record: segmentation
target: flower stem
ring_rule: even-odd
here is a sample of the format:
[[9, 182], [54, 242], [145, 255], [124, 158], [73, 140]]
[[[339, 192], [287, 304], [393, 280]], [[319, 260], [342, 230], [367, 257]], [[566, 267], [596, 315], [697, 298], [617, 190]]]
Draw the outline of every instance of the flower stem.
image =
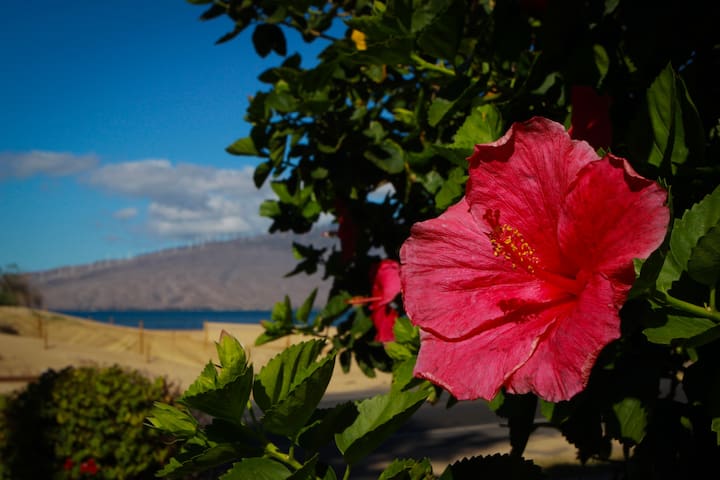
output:
[[302, 468], [302, 464], [287, 454], [285, 454], [278, 450], [277, 446], [272, 443], [265, 444], [265, 452], [268, 457], [275, 459], [291, 467], [296, 470]]
[[709, 299], [709, 308], [713, 310], [716, 310], [716, 305], [717, 307], [716, 300], [716, 286], [715, 288], [714, 286], [710, 288]]
[[429, 70], [444, 74], [450, 76], [455, 76], [455, 72], [441, 65], [435, 64], [428, 62], [415, 53], [411, 53], [411, 59], [415, 62], [417, 67], [422, 70]]
[[720, 322], [720, 312], [714, 309], [715, 293], [713, 288], [711, 291], [710, 305], [706, 307], [699, 306], [685, 301], [664, 293], [658, 292], [660, 295], [657, 296], [658, 300], [678, 310], [700, 317], [707, 318], [716, 322]]

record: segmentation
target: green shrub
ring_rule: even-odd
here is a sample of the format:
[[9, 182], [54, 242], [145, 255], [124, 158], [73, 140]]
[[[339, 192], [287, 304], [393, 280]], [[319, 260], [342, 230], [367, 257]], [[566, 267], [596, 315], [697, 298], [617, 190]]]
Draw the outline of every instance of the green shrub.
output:
[[173, 402], [173, 394], [163, 377], [151, 381], [138, 372], [113, 366], [104, 368], [69, 367], [59, 371], [49, 370], [24, 390], [0, 400], [0, 479], [74, 479], [81, 478], [136, 479], [154, 478], [154, 474], [172, 453], [172, 448], [158, 432], [145, 426], [145, 421], [155, 401]]

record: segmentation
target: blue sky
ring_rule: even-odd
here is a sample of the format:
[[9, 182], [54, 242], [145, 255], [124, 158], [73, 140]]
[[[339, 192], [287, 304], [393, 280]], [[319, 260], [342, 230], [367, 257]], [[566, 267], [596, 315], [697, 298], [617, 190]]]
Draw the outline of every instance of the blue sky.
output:
[[[70, 1], [31, 0], [4, 3], [0, 23], [0, 196], [0, 269], [14, 263], [24, 272], [132, 256], [173, 246], [265, 232], [270, 222], [257, 214], [259, 203], [273, 194], [254, 188], [251, 178], [256, 159], [228, 155], [223, 148], [250, 131], [243, 119], [249, 96], [268, 87], [256, 80], [262, 71], [280, 62], [273, 52], [263, 60], [253, 51], [249, 29], [231, 42], [215, 45], [215, 41], [233, 27], [226, 17], [206, 22], [197, 19], [205, 8], [179, 0]], [[288, 54], [301, 51], [304, 66], [313, 63], [323, 41], [314, 42], [310, 49], [296, 36], [288, 36]]]

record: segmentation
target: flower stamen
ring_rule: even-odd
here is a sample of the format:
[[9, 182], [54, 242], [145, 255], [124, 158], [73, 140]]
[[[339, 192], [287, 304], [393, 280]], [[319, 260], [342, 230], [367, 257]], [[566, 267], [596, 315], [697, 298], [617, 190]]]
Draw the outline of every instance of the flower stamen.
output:
[[493, 254], [497, 257], [502, 257], [507, 260], [510, 261], [513, 269], [519, 267], [523, 268], [530, 273], [535, 273], [536, 267], [540, 262], [539, 258], [535, 253], [535, 249], [530, 246], [521, 232], [516, 228], [504, 223], [499, 224], [499, 210], [492, 211], [488, 210], [483, 217], [490, 225], [493, 229], [487, 234], [493, 247]]

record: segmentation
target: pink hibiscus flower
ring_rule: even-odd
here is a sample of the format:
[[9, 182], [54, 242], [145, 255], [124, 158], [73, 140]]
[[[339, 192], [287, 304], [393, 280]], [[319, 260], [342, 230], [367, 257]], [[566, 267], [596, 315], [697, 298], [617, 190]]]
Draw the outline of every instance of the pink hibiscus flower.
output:
[[401, 280], [405, 308], [412, 322], [421, 328], [421, 345], [414, 374], [443, 387], [460, 400], [483, 398], [490, 400], [503, 388], [514, 394], [532, 393], [553, 402], [569, 399], [584, 388], [600, 350], [620, 335], [619, 311], [634, 280], [633, 258], [645, 258], [662, 243], [669, 221], [666, 193], [657, 183], [639, 176], [624, 159], [609, 155], [601, 159], [586, 142], [572, 141], [562, 125], [544, 118], [536, 118], [513, 125], [501, 140], [477, 147], [469, 160], [469, 177], [465, 197], [437, 218], [415, 224], [401, 250]]
[[571, 118], [571, 126], [568, 131], [572, 139], [585, 140], [596, 149], [602, 148], [607, 150], [611, 146], [612, 138], [612, 124], [610, 116], [610, 110], [611, 98], [606, 95], [598, 95], [595, 89], [590, 86], [572, 86], [571, 91], [571, 103], [572, 107]]
[[392, 304], [393, 300], [399, 295], [401, 290], [400, 279], [400, 265], [396, 260], [385, 259], [372, 265], [369, 275], [372, 283], [371, 297], [356, 297], [349, 300], [350, 304], [369, 304], [372, 320], [376, 330], [375, 341], [386, 342], [394, 341], [393, 327], [399, 313]]
[[396, 260], [384, 259], [375, 265], [370, 273], [373, 278], [372, 295], [373, 300], [370, 304], [371, 318], [376, 329], [375, 341], [386, 342], [394, 341], [393, 327], [399, 314], [391, 303], [400, 293], [401, 289], [400, 278], [400, 265]]

